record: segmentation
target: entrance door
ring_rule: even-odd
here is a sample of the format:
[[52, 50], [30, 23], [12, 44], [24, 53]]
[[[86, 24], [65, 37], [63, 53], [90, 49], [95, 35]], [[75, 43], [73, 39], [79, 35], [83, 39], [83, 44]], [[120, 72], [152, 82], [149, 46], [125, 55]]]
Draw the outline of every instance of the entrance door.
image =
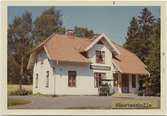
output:
[[127, 74], [123, 74], [122, 77], [122, 92], [125, 93], [129, 93], [129, 79]]
[[97, 87], [101, 86], [102, 82], [101, 80], [106, 78], [106, 74], [104, 73], [95, 72], [94, 74], [95, 82], [95, 87]]

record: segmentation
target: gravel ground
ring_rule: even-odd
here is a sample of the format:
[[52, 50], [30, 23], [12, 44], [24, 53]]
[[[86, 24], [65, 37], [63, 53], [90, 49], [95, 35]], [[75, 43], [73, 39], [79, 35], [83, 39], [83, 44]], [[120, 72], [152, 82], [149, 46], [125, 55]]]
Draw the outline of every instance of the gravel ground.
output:
[[9, 96], [8, 99], [11, 100], [18, 99], [22, 99], [31, 101], [31, 103], [23, 105], [10, 106], [9, 109], [111, 109], [112, 105], [112, 99], [114, 103], [115, 102], [117, 101], [120, 102], [120, 101], [125, 102], [130, 100], [134, 100], [132, 103], [135, 101], [140, 103], [140, 99], [142, 101], [154, 101], [159, 104], [160, 102], [160, 98], [158, 97], [148, 97], [144, 96], [122, 95], [114, 95], [112, 96], [59, 96], [55, 97], [49, 96]]
[[112, 98], [111, 96], [60, 96], [56, 97], [48, 96], [9, 96], [9, 99], [23, 99], [33, 101], [29, 104], [21, 105], [12, 106], [8, 108], [11, 109], [68, 109], [73, 109], [78, 108], [76, 109], [83, 108], [110, 108], [112, 103], [111, 104]]

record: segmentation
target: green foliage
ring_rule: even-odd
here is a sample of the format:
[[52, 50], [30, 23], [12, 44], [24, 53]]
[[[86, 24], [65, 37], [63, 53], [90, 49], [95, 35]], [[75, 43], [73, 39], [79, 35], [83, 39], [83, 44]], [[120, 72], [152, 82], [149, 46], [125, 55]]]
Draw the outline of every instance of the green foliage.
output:
[[93, 30], [89, 30], [88, 28], [80, 27], [75, 26], [74, 29], [75, 36], [80, 37], [84, 37], [91, 38], [95, 35], [94, 34]]
[[154, 95], [155, 94], [159, 94], [160, 92], [160, 19], [158, 19], [154, 26], [153, 31], [154, 32], [151, 36], [152, 40], [151, 44], [152, 48], [150, 51], [150, 52], [146, 60], [146, 62], [148, 67], [147, 68], [151, 75], [150, 76], [149, 80], [150, 84], [150, 88], [152, 89]]
[[20, 75], [19, 74], [20, 70], [20, 66], [18, 64], [15, 60], [13, 56], [12, 55], [8, 55], [8, 74], [7, 72], [8, 76], [8, 84], [14, 83], [18, 84], [18, 83], [20, 79]]
[[139, 53], [140, 50], [139, 49], [138, 51], [139, 47], [137, 47], [134, 49], [134, 45], [135, 47], [137, 45], [138, 46], [138, 42], [140, 41], [139, 36], [138, 38], [139, 32], [138, 34], [139, 28], [139, 26], [136, 18], [134, 17], [133, 17], [131, 22], [130, 23], [130, 27], [129, 25], [128, 30], [125, 45], [124, 43], [124, 47], [130, 50], [135, 53]]
[[145, 64], [145, 60], [150, 51], [152, 46], [151, 46], [150, 42], [152, 41], [151, 36], [153, 33], [153, 28], [155, 21], [155, 19], [151, 12], [146, 8], [144, 8], [141, 13], [142, 14], [137, 17], [133, 17], [131, 23], [130, 21], [130, 25], [128, 29], [126, 40], [127, 40], [124, 45], [124, 47], [135, 53]]
[[65, 33], [65, 29], [66, 28], [62, 27], [62, 15], [60, 11], [55, 9], [52, 7], [50, 8], [45, 11], [38, 17], [37, 18], [34, 22], [34, 29], [33, 33], [34, 32], [33, 34], [35, 39], [36, 44], [40, 43], [42, 41], [52, 34], [55, 33]]
[[[40, 16], [36, 18], [34, 22], [32, 22], [32, 17], [30, 12], [26, 12], [21, 16], [16, 16], [14, 19], [13, 23], [8, 26], [8, 83], [13, 84], [23, 83], [24, 84], [31, 84], [32, 82], [32, 70], [26, 70], [26, 67], [28, 63], [29, 57], [29, 51], [44, 40], [49, 36], [54, 33], [65, 34], [66, 30], [66, 28], [62, 26], [62, 16], [61, 11], [57, 10], [52, 7], [43, 12]], [[93, 35], [93, 31], [86, 28], [79, 27], [75, 27], [76, 36], [83, 37], [92, 37]]]
[[144, 80], [145, 86], [151, 93], [155, 95], [155, 94], [160, 92], [160, 20], [155, 19], [151, 12], [146, 8], [144, 8], [141, 13], [138, 17], [133, 17], [129, 27], [128, 30], [125, 45], [124, 43], [124, 47], [133, 52], [147, 65], [147, 69], [150, 73], [150, 77], [148, 76], [146, 76]]
[[[24, 71], [26, 70], [26, 66], [28, 62], [28, 52], [32, 47], [32, 20], [31, 13], [27, 12], [26, 12], [21, 16], [16, 16], [12, 24], [10, 26], [9, 24], [8, 33], [8, 82], [11, 83], [18, 83], [28, 78], [26, 77], [31, 74], [29, 71]], [[32, 79], [30, 78], [29, 80], [31, 81]]]
[[32, 93], [32, 91], [31, 90], [21, 89], [17, 89], [16, 91], [12, 91], [8, 94], [10, 95], [13, 96], [11, 95], [22, 96], [31, 95]]

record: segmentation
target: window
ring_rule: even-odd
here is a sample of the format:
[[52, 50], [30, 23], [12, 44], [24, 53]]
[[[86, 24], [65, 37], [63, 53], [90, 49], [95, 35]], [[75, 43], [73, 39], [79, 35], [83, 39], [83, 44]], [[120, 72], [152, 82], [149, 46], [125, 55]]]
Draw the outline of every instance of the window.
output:
[[38, 73], [36, 73], [35, 82], [35, 88], [38, 88]]
[[49, 71], [46, 71], [46, 86], [48, 89], [49, 85]]
[[102, 83], [101, 84], [102, 80], [101, 82], [102, 78], [105, 78], [106, 76], [106, 74], [104, 73], [100, 73], [96, 72], [95, 74], [94, 72], [94, 81], [95, 79], [94, 83], [94, 87], [96, 87], [96, 88], [100, 86]]
[[68, 71], [68, 86], [71, 87], [76, 87], [76, 71]]
[[104, 64], [105, 62], [105, 52], [103, 51], [98, 51], [97, 49], [96, 54], [96, 63], [99, 63]]
[[136, 76], [134, 75], [132, 75], [132, 88], [136, 88]]

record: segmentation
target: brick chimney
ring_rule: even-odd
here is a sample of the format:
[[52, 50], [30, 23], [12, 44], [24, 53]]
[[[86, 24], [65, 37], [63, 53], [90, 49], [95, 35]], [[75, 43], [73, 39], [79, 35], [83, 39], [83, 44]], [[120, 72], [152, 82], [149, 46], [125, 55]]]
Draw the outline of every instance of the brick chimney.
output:
[[66, 34], [69, 38], [74, 39], [75, 37], [74, 31], [70, 29], [71, 30], [67, 30], [66, 33]]

